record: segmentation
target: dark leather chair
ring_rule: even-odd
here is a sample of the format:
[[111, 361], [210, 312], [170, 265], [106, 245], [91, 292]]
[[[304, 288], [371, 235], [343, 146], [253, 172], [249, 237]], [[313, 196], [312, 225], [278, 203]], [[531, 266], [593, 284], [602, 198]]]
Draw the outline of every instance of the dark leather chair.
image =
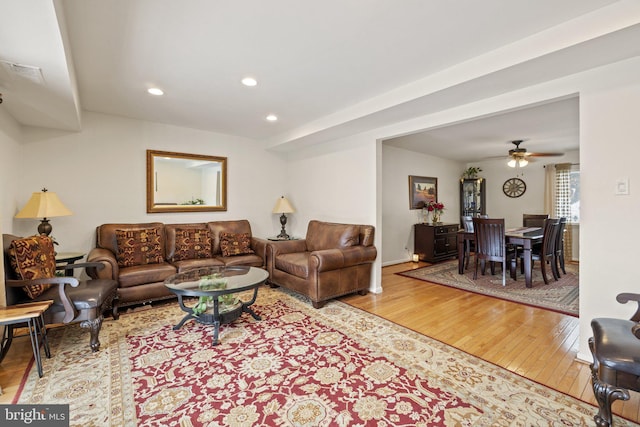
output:
[[[557, 236], [560, 226], [560, 220], [558, 219], [549, 218], [544, 220], [544, 232], [541, 244], [533, 247], [531, 255], [532, 257], [532, 270], [534, 267], [534, 262], [539, 260], [541, 267], [541, 271], [545, 285], [549, 283], [547, 272], [547, 268], [548, 266], [551, 270], [553, 278], [557, 281], [559, 277], [559, 274], [556, 269], [556, 264], [555, 253]], [[521, 272], [524, 273], [524, 263], [522, 259], [525, 255], [519, 252], [518, 257], [521, 261]]]
[[617, 296], [616, 300], [623, 304], [634, 300], [638, 305], [635, 313], [630, 320], [611, 318], [596, 318], [591, 321], [593, 337], [589, 338], [589, 347], [593, 357], [593, 361], [591, 365], [592, 379], [592, 387], [599, 409], [594, 418], [597, 427], [609, 427], [613, 425], [611, 406], [615, 400], [630, 400], [629, 390], [640, 392], [640, 323], [640, 294], [622, 293]]
[[500, 262], [502, 266], [502, 285], [506, 286], [506, 267], [508, 261], [511, 268], [511, 277], [515, 276], [515, 254], [514, 250], [506, 246], [504, 218], [473, 218], [473, 223], [475, 239], [475, 263], [474, 280], [477, 279], [479, 264], [482, 264], [482, 274], [485, 275], [486, 262], [490, 262], [491, 275], [495, 274], [495, 262]]
[[544, 227], [544, 220], [549, 218], [549, 214], [523, 214], [523, 226], [526, 227], [540, 227], [540, 228]]
[[561, 272], [566, 275], [564, 253], [564, 233], [566, 226], [567, 218], [563, 216], [560, 220], [560, 226], [556, 237], [555, 252], [555, 265], [556, 271], [559, 277], [560, 270]]
[[[98, 351], [100, 346], [99, 335], [103, 319], [103, 313], [110, 310], [117, 314], [117, 281], [109, 279], [103, 279], [79, 280], [73, 277], [57, 277], [22, 280], [12, 268], [10, 252], [11, 242], [22, 238], [14, 235], [3, 234], [3, 247], [5, 271], [5, 284], [7, 305], [13, 305], [27, 302], [52, 300], [53, 304], [44, 314], [45, 324], [64, 324], [79, 323], [82, 328], [90, 329], [90, 347], [93, 353]], [[100, 263], [76, 263], [55, 268], [55, 253], [51, 244], [50, 251], [45, 248], [42, 249], [44, 257], [53, 263], [54, 269], [62, 269], [71, 271], [75, 268], [99, 269], [105, 267]], [[5, 327], [3, 338], [0, 347], [0, 361], [4, 358], [11, 345], [14, 335], [14, 327], [21, 327], [17, 324]], [[41, 294], [34, 298], [30, 298], [23, 289], [26, 285], [39, 285], [48, 284], [52, 285]]]

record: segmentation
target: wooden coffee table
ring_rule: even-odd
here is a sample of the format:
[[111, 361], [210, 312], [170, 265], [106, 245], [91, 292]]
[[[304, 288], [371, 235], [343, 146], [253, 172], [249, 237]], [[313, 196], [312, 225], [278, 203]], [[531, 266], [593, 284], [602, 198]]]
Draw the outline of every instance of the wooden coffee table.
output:
[[[192, 319], [198, 322], [214, 326], [213, 345], [219, 345], [219, 325], [230, 323], [237, 319], [243, 312], [249, 313], [255, 320], [262, 320], [250, 307], [256, 300], [259, 286], [265, 282], [269, 275], [266, 270], [255, 267], [234, 266], [230, 267], [210, 267], [190, 270], [170, 276], [164, 282], [165, 286], [172, 292], [177, 295], [180, 308], [187, 313], [181, 321], [173, 327], [174, 331], [181, 328], [185, 322]], [[248, 290], [253, 290], [253, 297], [248, 301], [241, 301], [235, 294]], [[191, 306], [185, 306], [183, 297], [199, 297], [199, 302]]]

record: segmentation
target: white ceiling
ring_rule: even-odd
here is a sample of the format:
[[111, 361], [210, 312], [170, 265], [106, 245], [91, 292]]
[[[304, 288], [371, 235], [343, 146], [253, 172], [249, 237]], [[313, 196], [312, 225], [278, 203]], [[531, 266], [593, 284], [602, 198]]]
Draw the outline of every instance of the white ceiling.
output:
[[[260, 139], [274, 147], [297, 143], [311, 143], [360, 131], [472, 101], [493, 94], [640, 55], [640, 12], [637, 0], [362, 0], [234, 0], [0, 0], [0, 62], [0, 90], [4, 99], [3, 108], [21, 124], [73, 131], [82, 129], [81, 110], [85, 110]], [[531, 151], [547, 150], [543, 141], [555, 141], [553, 150], [577, 148], [577, 99], [572, 99], [430, 131], [426, 134], [392, 142], [449, 158], [462, 151], [456, 144], [493, 144], [498, 155], [510, 139], [529, 139]], [[39, 67], [43, 79], [40, 84], [8, 70], [7, 62]], [[254, 76], [260, 83], [252, 89], [239, 84], [244, 76]], [[145, 89], [155, 85], [166, 91], [163, 97], [149, 96]], [[279, 115], [276, 124], [263, 119], [269, 112]]]

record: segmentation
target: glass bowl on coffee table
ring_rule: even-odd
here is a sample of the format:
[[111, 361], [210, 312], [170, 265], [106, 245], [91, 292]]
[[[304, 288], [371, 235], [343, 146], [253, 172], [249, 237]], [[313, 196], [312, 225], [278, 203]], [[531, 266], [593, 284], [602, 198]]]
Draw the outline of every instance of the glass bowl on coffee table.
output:
[[[192, 319], [198, 322], [214, 326], [213, 343], [215, 347], [219, 342], [219, 329], [221, 324], [227, 324], [233, 322], [244, 312], [248, 313], [256, 320], [262, 320], [250, 307], [256, 300], [259, 286], [265, 282], [268, 277], [268, 272], [261, 268], [240, 266], [232, 266], [228, 267], [211, 267], [194, 269], [172, 275], [164, 281], [165, 286], [176, 295], [181, 309], [187, 313], [181, 321], [173, 327], [174, 331], [180, 328], [187, 322]], [[253, 290], [252, 298], [248, 301], [241, 301], [237, 293]], [[197, 297], [198, 301], [192, 306], [185, 305], [184, 297]]]

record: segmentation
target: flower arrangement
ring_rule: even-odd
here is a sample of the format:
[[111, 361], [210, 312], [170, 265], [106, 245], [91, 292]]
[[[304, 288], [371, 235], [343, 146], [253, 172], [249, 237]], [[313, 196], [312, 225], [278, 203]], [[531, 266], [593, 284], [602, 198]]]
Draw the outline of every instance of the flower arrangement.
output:
[[435, 224], [439, 222], [441, 214], [445, 208], [443, 203], [433, 201], [429, 201], [425, 206], [426, 210], [432, 214], [432, 223]]
[[433, 201], [429, 201], [425, 206], [429, 212], [434, 212], [440, 216], [445, 208], [443, 203]]

